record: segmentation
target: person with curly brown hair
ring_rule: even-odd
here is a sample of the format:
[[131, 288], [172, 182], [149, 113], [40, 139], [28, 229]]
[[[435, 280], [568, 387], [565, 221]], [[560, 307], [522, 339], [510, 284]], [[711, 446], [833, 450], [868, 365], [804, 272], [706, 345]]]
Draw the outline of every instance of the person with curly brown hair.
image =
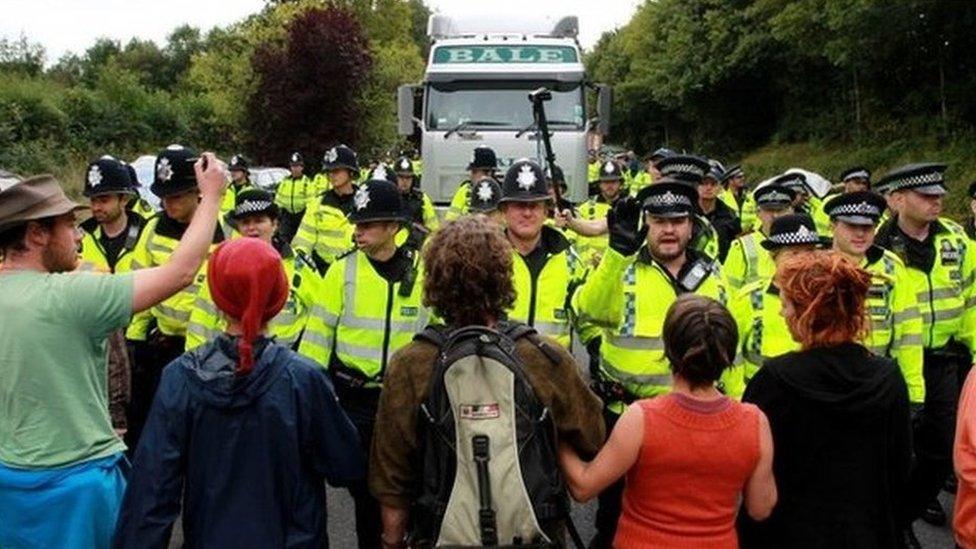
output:
[[[512, 248], [504, 234], [483, 215], [469, 215], [447, 223], [428, 240], [424, 250], [423, 303], [447, 324], [447, 329], [475, 326], [497, 327], [515, 300]], [[419, 443], [417, 420], [421, 405], [426, 399], [439, 348], [428, 340], [416, 339], [400, 349], [390, 358], [380, 398], [370, 454], [369, 485], [372, 493], [381, 503], [384, 547], [406, 547], [405, 534], [411, 527], [410, 509], [419, 492], [423, 471], [418, 459]], [[541, 404], [551, 411], [558, 438], [583, 456], [594, 456], [605, 437], [600, 401], [582, 381], [572, 355], [553, 338], [542, 336], [538, 340], [560, 359], [557, 364], [535, 343], [526, 338], [516, 340], [515, 355], [521, 360], [527, 378]]]
[[783, 547], [886, 548], [899, 546], [897, 514], [904, 501], [909, 474], [911, 438], [907, 386], [896, 364], [888, 358], [875, 355], [859, 343], [869, 326], [865, 303], [871, 284], [871, 275], [836, 252], [817, 251], [793, 256], [778, 265], [775, 282], [781, 292], [783, 317], [801, 349], [767, 360], [748, 385], [742, 401], [756, 404], [769, 418], [775, 450], [773, 466], [780, 500], [768, 521], [757, 523], [740, 513], [740, 540], [745, 548]]

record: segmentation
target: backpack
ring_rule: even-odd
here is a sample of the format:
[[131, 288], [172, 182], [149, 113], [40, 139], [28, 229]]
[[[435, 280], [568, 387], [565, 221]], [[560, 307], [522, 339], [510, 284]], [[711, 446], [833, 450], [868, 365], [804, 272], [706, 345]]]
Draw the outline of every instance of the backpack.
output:
[[497, 330], [472, 325], [452, 331], [430, 327], [414, 337], [437, 345], [440, 350], [430, 382], [427, 399], [421, 406], [418, 419], [420, 462], [424, 471], [413, 514], [412, 545], [420, 547], [561, 547], [560, 528], [564, 523], [579, 546], [583, 547], [569, 518], [569, 502], [556, 459], [556, 431], [549, 409], [539, 401], [525, 374], [522, 362], [515, 353], [516, 339], [527, 338], [555, 364], [560, 361], [557, 352], [542, 341], [534, 329], [524, 324], [500, 323]]

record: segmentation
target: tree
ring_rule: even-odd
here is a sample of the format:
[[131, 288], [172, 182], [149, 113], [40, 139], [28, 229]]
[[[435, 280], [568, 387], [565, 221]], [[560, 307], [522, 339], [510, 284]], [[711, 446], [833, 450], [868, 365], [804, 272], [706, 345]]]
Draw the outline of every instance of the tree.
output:
[[339, 140], [356, 147], [361, 136], [362, 112], [357, 99], [373, 65], [368, 42], [354, 12], [345, 8], [331, 7], [311, 9], [297, 15], [286, 27], [286, 37], [283, 44], [271, 42], [257, 48], [252, 61], [256, 82], [256, 91], [247, 102], [246, 127], [249, 135], [248, 148], [259, 162], [280, 163], [292, 150], [301, 150], [312, 159]]
[[30, 42], [25, 35], [21, 34], [19, 38], [15, 40], [0, 37], [0, 73], [6, 73], [11, 74], [16, 73], [28, 76], [36, 76], [42, 72], [45, 59], [45, 49], [39, 44]]

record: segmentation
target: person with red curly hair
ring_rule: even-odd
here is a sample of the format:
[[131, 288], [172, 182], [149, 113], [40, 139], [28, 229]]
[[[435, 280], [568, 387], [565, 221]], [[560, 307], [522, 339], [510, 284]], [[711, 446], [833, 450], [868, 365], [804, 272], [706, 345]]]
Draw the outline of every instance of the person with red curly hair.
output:
[[892, 360], [875, 355], [859, 343], [870, 326], [865, 305], [872, 276], [838, 253], [818, 251], [792, 256], [778, 265], [775, 282], [782, 296], [782, 315], [801, 349], [767, 360], [748, 385], [742, 401], [756, 404], [769, 418], [775, 450], [773, 467], [779, 493], [779, 503], [768, 520], [759, 524], [740, 514], [740, 540], [745, 548], [785, 547], [886, 548], [899, 546], [897, 513], [904, 500], [910, 468], [910, 425], [907, 386], [898, 368]]

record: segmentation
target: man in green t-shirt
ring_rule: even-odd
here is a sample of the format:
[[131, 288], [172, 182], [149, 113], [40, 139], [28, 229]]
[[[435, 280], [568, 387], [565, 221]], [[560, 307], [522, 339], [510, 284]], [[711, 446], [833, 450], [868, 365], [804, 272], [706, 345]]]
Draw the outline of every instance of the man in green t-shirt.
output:
[[223, 165], [209, 152], [185, 166], [172, 169], [194, 171], [202, 197], [195, 216], [168, 264], [121, 275], [74, 272], [81, 235], [75, 225], [75, 212], [83, 208], [68, 199], [52, 175], [35, 176], [0, 190], [0, 379], [0, 499], [0, 547], [108, 547], [126, 483], [119, 468], [125, 445], [113, 430], [107, 409], [107, 335], [126, 326], [133, 314], [153, 306], [190, 284], [204, 261], [215, 228], [221, 197], [226, 185]]

